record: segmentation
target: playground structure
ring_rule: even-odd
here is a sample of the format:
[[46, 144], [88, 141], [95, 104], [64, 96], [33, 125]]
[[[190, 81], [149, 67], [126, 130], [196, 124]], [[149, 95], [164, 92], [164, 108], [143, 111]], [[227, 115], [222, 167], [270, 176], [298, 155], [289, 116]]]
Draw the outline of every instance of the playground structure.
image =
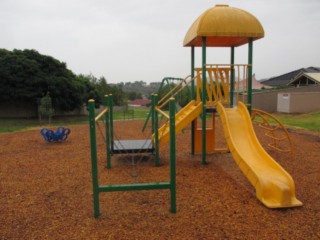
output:
[[[165, 143], [170, 142], [170, 182], [164, 183], [101, 186], [98, 184], [95, 133], [96, 120], [105, 114], [106, 124], [107, 168], [111, 168], [111, 154], [125, 152], [130, 145], [130, 152], [142, 151], [144, 148], [140, 141], [138, 148], [126, 142], [113, 139], [112, 113], [112, 103], [106, 99], [105, 110], [94, 118], [94, 100], [89, 100], [91, 144], [94, 202], [94, 216], [99, 217], [99, 193], [103, 192], [137, 190], [170, 189], [171, 193], [171, 211], [176, 212], [175, 204], [175, 134], [179, 132], [191, 124], [191, 154], [201, 153], [201, 161], [204, 166], [206, 162], [207, 153], [212, 153], [230, 151], [235, 161], [243, 173], [255, 188], [257, 197], [267, 208], [282, 208], [299, 206], [303, 205], [295, 196], [295, 186], [292, 177], [263, 149], [254, 132], [250, 114], [262, 116], [264, 113], [251, 109], [252, 97], [252, 77], [253, 41], [264, 37], [264, 30], [259, 21], [249, 13], [242, 10], [224, 5], [217, 5], [202, 14], [191, 26], [184, 39], [184, 46], [191, 47], [191, 75], [182, 80], [160, 99], [156, 93], [152, 97], [152, 104], [150, 113], [152, 128], [152, 137], [148, 143], [153, 146], [144, 150], [155, 153], [155, 166], [160, 165], [159, 150]], [[206, 53], [207, 47], [231, 47], [231, 64], [206, 64]], [[224, 149], [217, 149], [214, 141], [215, 133], [215, 117], [217, 113], [221, 119], [228, 147]], [[176, 112], [174, 97], [186, 88], [191, 89], [191, 100], [185, 107]], [[248, 44], [248, 64], [234, 64], [235, 47]], [[202, 63], [200, 68], [195, 68], [195, 47], [202, 47]], [[272, 146], [276, 149], [282, 151], [277, 145], [275, 141], [280, 141], [284, 138], [275, 138], [271, 126], [269, 134], [275, 142]], [[212, 114], [212, 128], [208, 129], [206, 125], [207, 112]], [[158, 124], [158, 118], [159, 114], [169, 120], [159, 128]], [[201, 117], [201, 128], [198, 128], [197, 119]], [[169, 105], [170, 112], [169, 116], [164, 109]], [[291, 148], [283, 151], [293, 151], [291, 141], [290, 144]], [[286, 139], [290, 139], [287, 134]]]
[[53, 130], [52, 130], [45, 128], [41, 129], [40, 133], [47, 142], [60, 142], [65, 141], [68, 137], [70, 133], [71, 132], [69, 128], [59, 127], [58, 127], [55, 133]]
[[143, 190], [153, 190], [170, 189], [170, 211], [175, 214], [176, 210], [176, 177], [175, 132], [175, 102], [173, 98], [171, 98], [169, 104], [170, 116], [169, 120], [170, 132], [170, 181], [166, 182], [144, 183], [123, 184], [111, 185], [99, 185], [98, 178], [97, 150], [96, 141], [96, 124], [101, 117], [105, 116], [106, 142], [107, 159], [106, 168], [111, 168], [111, 154], [151, 152], [149, 147], [144, 147], [148, 140], [141, 144], [141, 141], [119, 140], [113, 141], [113, 128], [112, 113], [112, 94], [110, 97], [106, 96], [104, 102], [106, 107], [96, 118], [95, 115], [94, 108], [95, 104], [94, 100], [89, 100], [89, 111], [90, 133], [91, 156], [92, 166], [92, 179], [94, 203], [94, 217], [98, 217], [100, 214], [99, 199], [99, 193], [104, 192], [130, 191]]

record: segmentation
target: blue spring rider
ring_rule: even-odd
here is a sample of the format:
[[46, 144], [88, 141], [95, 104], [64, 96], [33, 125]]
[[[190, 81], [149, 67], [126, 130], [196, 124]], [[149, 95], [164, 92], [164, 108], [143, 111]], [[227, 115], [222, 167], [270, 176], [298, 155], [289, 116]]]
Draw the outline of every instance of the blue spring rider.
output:
[[59, 127], [58, 127], [55, 133], [53, 130], [46, 129], [48, 128], [43, 128], [40, 132], [42, 136], [43, 136], [46, 141], [51, 142], [61, 142], [67, 139], [67, 138], [70, 133], [71, 132], [69, 128]]

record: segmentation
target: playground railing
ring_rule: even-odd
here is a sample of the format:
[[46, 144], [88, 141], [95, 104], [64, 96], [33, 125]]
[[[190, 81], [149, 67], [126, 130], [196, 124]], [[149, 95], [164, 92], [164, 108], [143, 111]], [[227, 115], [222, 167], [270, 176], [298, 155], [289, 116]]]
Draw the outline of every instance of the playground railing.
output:
[[169, 119], [169, 115], [163, 111], [158, 107], [155, 107], [155, 110], [161, 114], [167, 119]]
[[[246, 103], [247, 101], [246, 96], [248, 92], [248, 68], [252, 65], [248, 64], [206, 64], [206, 81], [205, 85], [206, 97], [206, 107], [214, 107], [219, 101], [225, 105], [240, 101]], [[171, 89], [162, 97], [158, 101], [156, 105], [158, 109], [162, 109], [166, 107], [171, 97], [176, 98], [178, 94], [188, 87], [194, 82], [196, 87], [196, 102], [199, 103], [202, 101], [202, 93], [203, 89], [202, 78], [202, 68], [194, 68], [196, 73], [194, 77], [188, 76], [182, 80]], [[172, 79], [177, 79], [175, 78], [164, 78], [158, 91], [158, 96], [159, 96], [165, 80]], [[144, 131], [151, 115], [151, 110], [150, 110], [142, 130]]]
[[[246, 103], [246, 99], [245, 97], [248, 91], [248, 70], [249, 64], [206, 64], [206, 106], [209, 107], [215, 106], [218, 101], [222, 102], [224, 104], [230, 104], [231, 100], [235, 95], [235, 102], [241, 101]], [[195, 68], [196, 73], [194, 77], [188, 76], [177, 84], [158, 101], [158, 108], [162, 109], [168, 104], [170, 97], [175, 97], [191, 84], [193, 82], [195, 82], [196, 88], [196, 102], [198, 103], [202, 101], [201, 97], [202, 87], [202, 68]]]
[[98, 114], [95, 119], [96, 122], [110, 110], [107, 108], [106, 108]]
[[[160, 96], [164, 87], [164, 83], [167, 83], [167, 86], [171, 87], [169, 81], [172, 80], [176, 80], [181, 81], [177, 84], [166, 93], [162, 98], [158, 100], [155, 106], [159, 109], [161, 109], [168, 105], [170, 98], [174, 98], [185, 89], [186, 89], [195, 78], [191, 78], [189, 74], [187, 77], [183, 78], [174, 78], [168, 77], [163, 79], [158, 90], [157, 96]], [[145, 123], [142, 129], [142, 133], [145, 130], [152, 113], [151, 114], [151, 109], [147, 116]]]
[[[248, 90], [248, 70], [249, 64], [206, 64], [206, 106], [211, 107], [216, 105], [218, 101], [224, 104], [230, 104], [235, 93], [235, 102], [239, 101], [246, 102], [245, 96]], [[202, 101], [201, 96], [202, 88], [202, 68], [195, 68], [196, 74], [196, 100], [198, 103]]]
[[[171, 97], [175, 98], [176, 96], [191, 84], [191, 82], [196, 78], [193, 78], [189, 75], [181, 81], [173, 88], [161, 98], [158, 102], [158, 106], [160, 109], [167, 105]], [[189, 79], [190, 77], [190, 80], [187, 79]]]
[[[230, 76], [231, 68], [221, 67], [217, 65], [210, 65], [206, 67], [207, 76], [206, 87], [206, 97], [207, 95], [206, 104], [208, 106], [215, 106], [218, 101], [222, 102], [224, 104], [229, 104], [230, 102], [229, 92], [230, 86]], [[197, 86], [196, 90], [197, 102], [201, 102], [202, 82], [203, 81], [202, 76], [202, 68], [196, 68], [195, 70], [197, 74], [197, 81], [196, 86]]]

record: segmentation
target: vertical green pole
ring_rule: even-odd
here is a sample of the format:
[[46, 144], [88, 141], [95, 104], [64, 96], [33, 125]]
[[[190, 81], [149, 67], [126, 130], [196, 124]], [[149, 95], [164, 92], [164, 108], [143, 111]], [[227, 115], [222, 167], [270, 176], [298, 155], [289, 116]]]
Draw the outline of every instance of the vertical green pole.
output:
[[[194, 155], [195, 153], [195, 121], [194, 119], [191, 125], [191, 154]], [[195, 54], [194, 49], [195, 49], [193, 45], [191, 48], [191, 76], [192, 80], [194, 77], [195, 59]], [[191, 83], [191, 99], [194, 100], [195, 98], [195, 85], [193, 80]]]
[[169, 108], [170, 116], [169, 114], [170, 122], [170, 172], [170, 187], [171, 211], [172, 213], [176, 213], [176, 148], [175, 141], [176, 143], [175, 134], [175, 102], [174, 98], [170, 98], [169, 104]]
[[[191, 48], [191, 78], [193, 79], [194, 77], [195, 60], [195, 49], [193, 45]], [[195, 86], [194, 81], [192, 81], [191, 84], [191, 97], [193, 101], [195, 98]]]
[[108, 110], [105, 114], [105, 123], [106, 133], [105, 131], [106, 139], [106, 155], [107, 159], [106, 164], [106, 168], [110, 169], [111, 167], [111, 148], [110, 137], [111, 139], [110, 132], [110, 102], [109, 104], [110, 99], [107, 94], [106, 96], [105, 94], [104, 99], [104, 106], [108, 108]]
[[247, 100], [247, 104], [249, 113], [251, 114], [252, 104], [252, 72], [253, 54], [253, 39], [251, 38], [249, 38], [248, 61], [249, 66], [248, 67], [248, 85]]
[[153, 106], [153, 111], [154, 125], [154, 129], [155, 147], [155, 166], [160, 166], [159, 153], [159, 147], [158, 130], [159, 126], [158, 121], [158, 113], [155, 108], [157, 105], [158, 100], [158, 96], [159, 95], [155, 94], [151, 97], [153, 97], [153, 101], [152, 99], [154, 105]]
[[230, 83], [230, 106], [233, 107], [234, 105], [234, 79], [235, 81], [234, 74], [234, 46], [232, 46], [231, 49], [231, 60], [230, 62], [231, 66]]
[[150, 109], [151, 121], [152, 126], [151, 129], [153, 135], [155, 132], [154, 118], [155, 106], [156, 106], [155, 103], [154, 92], [151, 96], [151, 111]]
[[95, 102], [92, 98], [88, 101], [89, 111], [89, 115], [90, 135], [91, 157], [92, 169], [92, 179], [93, 191], [94, 211], [94, 217], [96, 218], [100, 215], [99, 204], [99, 193], [98, 176], [97, 155], [96, 139], [95, 118], [95, 110], [94, 112], [95, 106]]
[[205, 165], [206, 163], [206, 80], [206, 37], [202, 37], [202, 164]]
[[110, 126], [110, 140], [112, 148], [113, 150], [114, 138], [114, 134], [113, 119], [113, 95], [111, 94], [109, 94], [109, 110]]

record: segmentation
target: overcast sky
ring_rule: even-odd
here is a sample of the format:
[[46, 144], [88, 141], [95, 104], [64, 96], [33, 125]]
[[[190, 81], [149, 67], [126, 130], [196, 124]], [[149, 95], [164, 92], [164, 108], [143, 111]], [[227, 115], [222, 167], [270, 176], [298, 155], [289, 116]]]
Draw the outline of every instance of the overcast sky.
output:
[[[0, 47], [8, 50], [19, 49], [34, 49], [45, 55], [49, 55], [67, 64], [68, 68], [77, 74], [92, 74], [97, 77], [104, 76], [109, 83], [136, 81], [155, 82], [167, 76], [184, 77], [190, 73], [190, 48], [183, 47], [183, 40], [191, 24], [206, 10], [217, 4], [225, 4], [245, 10], [254, 15], [261, 23], [265, 31], [265, 38], [255, 41], [253, 51], [253, 71], [258, 79], [268, 78], [304, 67], [315, 66], [320, 68], [320, 0], [231, 0], [227, 1], [199, 0], [47, 0], [0, 0]], [[229, 63], [230, 48], [209, 48], [207, 63]], [[235, 49], [236, 63], [247, 63], [247, 45]], [[201, 62], [200, 57], [201, 49], [196, 47], [196, 66], [200, 66]]]

